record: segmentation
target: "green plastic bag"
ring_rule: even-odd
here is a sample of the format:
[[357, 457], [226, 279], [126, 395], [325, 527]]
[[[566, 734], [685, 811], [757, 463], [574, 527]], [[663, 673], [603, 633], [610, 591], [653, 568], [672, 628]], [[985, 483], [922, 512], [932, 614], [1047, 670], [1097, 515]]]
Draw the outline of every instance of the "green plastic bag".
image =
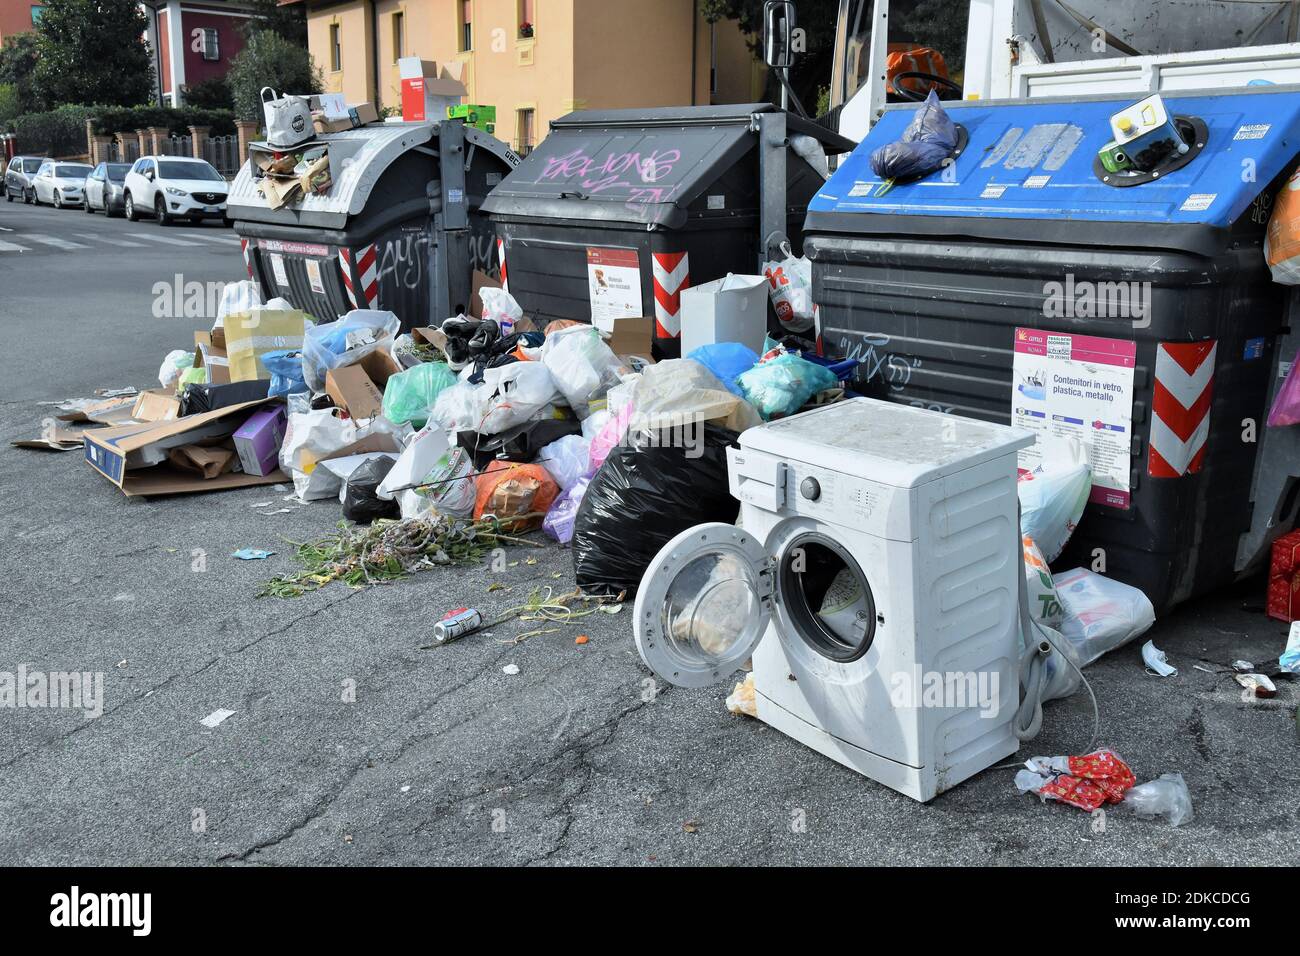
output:
[[745, 399], [755, 407], [764, 422], [776, 417], [794, 414], [817, 393], [838, 386], [838, 378], [828, 369], [808, 361], [791, 352], [763, 361], [738, 376], [736, 381]]
[[385, 386], [382, 407], [384, 417], [395, 424], [409, 422], [416, 428], [424, 427], [439, 394], [445, 389], [456, 383], [458, 377], [445, 363], [431, 362], [420, 364], [390, 377]]

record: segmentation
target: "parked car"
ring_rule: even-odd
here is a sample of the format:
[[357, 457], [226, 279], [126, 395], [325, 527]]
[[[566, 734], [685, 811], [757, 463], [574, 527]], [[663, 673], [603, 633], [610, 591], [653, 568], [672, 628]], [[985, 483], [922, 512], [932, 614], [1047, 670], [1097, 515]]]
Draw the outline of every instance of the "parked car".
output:
[[135, 221], [151, 213], [160, 225], [167, 225], [176, 219], [184, 218], [197, 222], [207, 219], [225, 220], [228, 183], [215, 168], [204, 160], [170, 156], [146, 156], [137, 160], [125, 177], [124, 211], [128, 220]]
[[91, 214], [101, 209], [109, 217], [124, 210], [125, 178], [131, 167], [129, 163], [115, 163], [101, 162], [86, 178], [84, 189], [84, 205], [87, 213]]
[[11, 202], [18, 198], [29, 204], [35, 200], [32, 188], [32, 180], [45, 160], [41, 157], [27, 156], [15, 156], [8, 163], [4, 177], [4, 189], [7, 201]]
[[36, 204], [51, 203], [58, 209], [69, 205], [76, 206], [82, 205], [82, 193], [86, 177], [92, 171], [92, 167], [85, 163], [64, 162], [45, 159], [32, 180], [32, 189]]

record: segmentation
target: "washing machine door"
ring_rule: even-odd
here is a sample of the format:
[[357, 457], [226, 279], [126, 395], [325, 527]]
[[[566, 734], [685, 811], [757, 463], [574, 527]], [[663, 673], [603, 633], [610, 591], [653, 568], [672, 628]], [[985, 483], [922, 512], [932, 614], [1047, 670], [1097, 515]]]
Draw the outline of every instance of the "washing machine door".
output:
[[749, 658], [768, 627], [774, 595], [773, 563], [760, 542], [745, 530], [729, 524], [711, 523], [694, 526], [669, 541], [651, 562], [639, 585], [634, 614], [634, 639], [643, 662], [663, 680], [681, 687], [702, 687], [724, 681]]

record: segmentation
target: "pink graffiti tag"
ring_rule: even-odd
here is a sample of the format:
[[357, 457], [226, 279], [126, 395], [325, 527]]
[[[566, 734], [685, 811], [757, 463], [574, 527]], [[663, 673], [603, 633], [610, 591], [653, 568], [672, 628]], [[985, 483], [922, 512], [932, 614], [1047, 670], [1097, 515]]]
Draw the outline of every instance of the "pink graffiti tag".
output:
[[602, 158], [593, 157], [580, 147], [561, 156], [547, 158], [545, 167], [539, 179], [547, 181], [579, 179], [578, 185], [586, 192], [592, 195], [615, 189], [626, 189], [634, 201], [659, 202], [671, 194], [672, 189], [650, 185], [669, 175], [681, 157], [681, 150], [673, 148], [662, 150], [656, 149], [644, 155], [638, 151], [626, 152], [609, 152]]

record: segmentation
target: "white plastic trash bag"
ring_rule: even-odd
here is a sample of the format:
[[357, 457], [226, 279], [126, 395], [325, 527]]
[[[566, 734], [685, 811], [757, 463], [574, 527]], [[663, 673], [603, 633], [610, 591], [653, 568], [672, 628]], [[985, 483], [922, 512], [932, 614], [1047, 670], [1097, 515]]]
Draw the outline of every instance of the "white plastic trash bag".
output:
[[440, 392], [429, 415], [429, 422], [434, 423], [449, 432], [473, 431], [477, 430], [483, 411], [483, 405], [487, 395], [482, 385], [475, 385], [465, 381], [459, 381]]
[[1075, 439], [1049, 439], [1045, 445], [1041, 462], [1031, 471], [1020, 478], [1017, 489], [1021, 510], [1021, 532], [1031, 537], [1048, 562], [1055, 561], [1062, 552], [1081, 518], [1091, 493], [1092, 473], [1084, 447]]
[[761, 424], [761, 419], [751, 404], [728, 391], [723, 383], [703, 365], [690, 359], [670, 359], [646, 367], [633, 390], [630, 430], [634, 434], [671, 428], [681, 428], [712, 421], [736, 432]]
[[1062, 622], [1063, 611], [1054, 581], [1047, 561], [1030, 535], [1022, 535], [1022, 544], [1025, 575], [1030, 613], [1034, 620], [1039, 623], [1058, 630]]
[[248, 313], [264, 304], [259, 285], [250, 280], [243, 280], [238, 282], [230, 283], [223, 287], [216, 320], [213, 326], [213, 330], [223, 327], [225, 319], [228, 315], [236, 315]]
[[542, 362], [551, 372], [556, 384], [565, 400], [580, 418], [585, 418], [593, 401], [605, 395], [608, 389], [619, 382], [618, 373], [622, 363], [601, 338], [597, 330], [589, 326], [581, 325], [563, 329], [547, 337], [542, 347]]
[[509, 293], [499, 288], [484, 287], [479, 290], [479, 296], [483, 306], [482, 318], [496, 321], [502, 337], [513, 334], [516, 325], [523, 317], [523, 310]]
[[495, 435], [536, 418], [550, 405], [561, 400], [561, 395], [549, 370], [540, 362], [518, 362], [484, 370], [484, 386], [487, 390], [478, 432], [484, 435]]
[[585, 475], [588, 467], [590, 440], [578, 434], [571, 434], [563, 437], [541, 448], [536, 459], [536, 463], [542, 465], [555, 480], [562, 491], [566, 491], [581, 478]]
[[1063, 610], [1063, 619], [1059, 630], [1078, 652], [1081, 666], [1085, 666], [1107, 653], [1128, 643], [1148, 630], [1156, 620], [1153, 605], [1141, 590], [1083, 568], [1078, 568], [1052, 576]]
[[784, 330], [791, 333], [803, 333], [812, 329], [814, 324], [812, 290], [811, 262], [806, 258], [788, 255], [784, 260], [767, 262], [764, 267], [764, 273], [769, 283], [768, 292], [779, 322]]
[[164, 389], [173, 387], [183, 372], [187, 369], [193, 367], [195, 358], [195, 353], [177, 349], [170, 352], [166, 355], [160, 367], [158, 376], [160, 384]]
[[295, 492], [302, 501], [315, 500], [332, 497], [337, 494], [343, 479], [328, 469], [317, 467], [321, 461], [334, 457], [341, 451], [363, 438], [380, 432], [393, 434], [394, 448], [399, 440], [391, 424], [379, 419], [359, 428], [353, 420], [336, 417], [331, 409], [289, 413], [279, 456], [280, 467], [292, 476]]
[[328, 370], [352, 364], [376, 349], [390, 350], [400, 329], [400, 320], [392, 311], [374, 310], [353, 310], [336, 321], [308, 328], [302, 345], [304, 380], [314, 393], [321, 393], [325, 387], [325, 376]]

